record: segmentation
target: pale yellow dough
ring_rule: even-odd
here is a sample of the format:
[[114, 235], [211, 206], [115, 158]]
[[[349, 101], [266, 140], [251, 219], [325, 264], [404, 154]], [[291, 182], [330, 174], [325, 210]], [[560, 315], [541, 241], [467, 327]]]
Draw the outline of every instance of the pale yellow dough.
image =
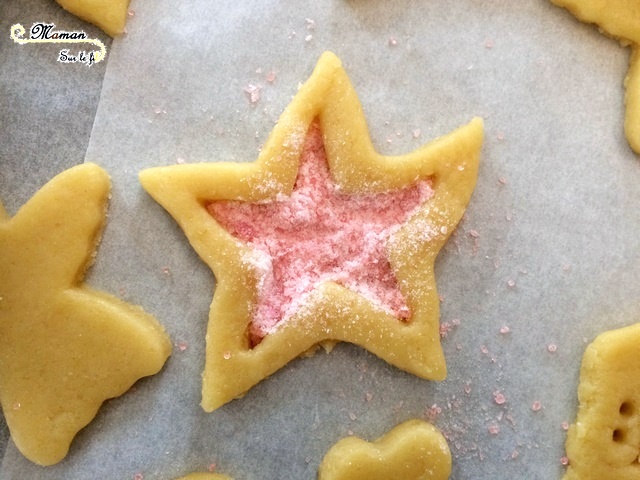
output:
[[370, 443], [356, 437], [348, 437], [341, 440], [330, 449], [320, 464], [318, 480], [444, 480], [449, 479], [452, 464], [450, 451], [446, 441], [440, 432], [431, 424], [418, 420], [410, 420], [396, 427], [379, 439]]
[[566, 444], [566, 449], [570, 464], [563, 480], [600, 480], [604, 479], [633, 480], [640, 478], [640, 466], [637, 461], [640, 448], [640, 323], [622, 329], [606, 332], [598, 336], [586, 349], [582, 362], [578, 392], [579, 406], [576, 421], [569, 429]]
[[625, 98], [626, 111], [624, 127], [626, 136], [631, 147], [636, 153], [640, 154], [640, 0], [550, 0], [555, 4], [565, 8], [575, 15], [578, 19], [584, 22], [597, 24], [603, 33], [620, 40], [621, 45], [631, 45], [630, 69], [624, 83], [626, 89]]
[[[147, 170], [140, 173], [141, 184], [178, 222], [202, 260], [214, 271], [217, 282], [209, 318], [202, 402], [203, 409], [210, 411], [243, 394], [254, 385], [318, 343], [330, 341], [346, 341], [362, 346], [397, 367], [427, 379], [443, 379], [447, 375], [439, 334], [439, 302], [434, 275], [434, 260], [462, 216], [475, 185], [483, 136], [483, 122], [479, 119], [406, 155], [389, 157], [378, 154], [372, 145], [360, 103], [339, 59], [328, 52], [322, 55], [311, 77], [300, 89], [277, 123], [255, 163], [208, 163], [169, 166]], [[431, 178], [435, 193], [387, 244], [389, 260], [411, 311], [411, 316], [405, 323], [375, 307], [363, 297], [333, 282], [325, 282], [312, 294], [307, 308], [302, 309], [251, 349], [247, 332], [257, 294], [258, 275], [243, 258], [250, 254], [250, 247], [239, 242], [218, 224], [204, 206], [207, 201], [234, 199], [255, 202], [290, 194], [294, 186], [305, 134], [315, 119], [319, 122], [333, 180], [344, 193], [372, 193], [398, 189], [422, 179]], [[422, 233], [426, 223], [438, 234], [428, 240]]]
[[231, 477], [222, 474], [212, 473], [193, 473], [186, 476], [180, 478], [175, 480], [232, 480]]
[[68, 170], [57, 176], [36, 193], [11, 219], [0, 205], [0, 402], [14, 443], [27, 458], [41, 465], [55, 464], [64, 458], [76, 433], [91, 421], [104, 400], [121, 395], [140, 378], [157, 373], [171, 352], [171, 344], [159, 323], [139, 307], [125, 303], [105, 293], [88, 288], [82, 282], [86, 270], [93, 261], [104, 221], [110, 186], [109, 176], [97, 165], [85, 164]]
[[113, 38], [124, 31], [128, 7], [130, 0], [56, 0], [64, 9], [84, 20], [97, 26]]

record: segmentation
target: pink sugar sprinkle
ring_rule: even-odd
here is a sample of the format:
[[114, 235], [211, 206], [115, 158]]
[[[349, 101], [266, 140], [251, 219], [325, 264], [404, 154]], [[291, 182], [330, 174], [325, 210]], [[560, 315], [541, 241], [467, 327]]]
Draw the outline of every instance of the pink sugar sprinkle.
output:
[[484, 354], [488, 354], [488, 348], [484, 345], [482, 345], [481, 348], [481, 352]]
[[563, 421], [561, 425], [562, 429], [566, 431], [569, 429], [569, 423], [567, 421]]
[[265, 79], [268, 83], [272, 83], [275, 81], [276, 77], [276, 73], [272, 71], [271, 71], [266, 75]]
[[493, 435], [497, 435], [500, 431], [500, 427], [497, 425], [490, 425], [488, 428], [489, 433]]
[[392, 46], [397, 46], [398, 42], [396, 38], [394, 37], [390, 37], [389, 40], [389, 45]]
[[510, 328], [508, 326], [504, 326], [500, 328], [500, 334], [507, 334], [511, 332]]
[[497, 391], [493, 393], [495, 403], [499, 405], [503, 405], [506, 401], [506, 397], [501, 392]]
[[516, 284], [514, 280], [513, 279], [509, 279], [507, 282], [507, 286], [511, 288], [515, 287]]
[[208, 471], [210, 472], [214, 472], [216, 469], [216, 463], [211, 463], [208, 467]]
[[426, 414], [427, 419], [432, 423], [436, 420], [437, 417], [441, 414], [442, 410], [443, 409], [436, 404], [433, 404], [432, 406], [427, 409]]
[[566, 466], [570, 464], [568, 457], [564, 456], [562, 458], [561, 456], [560, 463], [564, 466]]
[[412, 132], [413, 138], [416, 139], [420, 137], [421, 135], [421, 130], [419, 129], [414, 129]]
[[249, 97], [251, 104], [255, 103], [260, 100], [260, 95], [261, 87], [257, 85], [249, 84], [243, 89], [249, 96]]
[[133, 480], [143, 480], [144, 477], [142, 473], [136, 473], [133, 478], [135, 479]]
[[445, 338], [450, 331], [452, 330], [452, 326], [451, 324], [447, 322], [443, 322], [440, 326], [439, 330], [440, 336], [441, 338]]
[[[258, 279], [258, 300], [253, 315], [251, 330], [252, 341], [257, 342], [303, 306], [317, 287], [327, 281], [335, 282], [365, 297], [376, 306], [400, 319], [408, 319], [411, 313], [387, 258], [386, 242], [421, 204], [434, 195], [429, 181], [422, 181], [399, 190], [385, 193], [352, 195], [342, 194], [331, 178], [321, 132], [316, 122], [310, 128], [303, 145], [297, 180], [292, 193], [286, 197], [282, 195], [273, 201], [254, 203], [238, 201], [220, 201], [210, 203], [207, 207], [210, 214], [235, 237], [253, 247], [253, 253], [245, 260], [254, 266]], [[415, 235], [426, 242], [438, 234], [428, 223], [421, 223]], [[303, 137], [290, 140], [302, 143]]]
[[549, 352], [553, 353], [556, 352], [557, 348], [558, 347], [554, 344], [549, 344], [547, 348]]
[[507, 182], [506, 178], [501, 176], [501, 177], [498, 178], [498, 182], [503, 185], [506, 185], [507, 183]]
[[127, 13], [129, 17], [133, 17], [135, 14], [136, 13], [132, 10], [129, 10]]
[[505, 136], [503, 132], [498, 132], [497, 137], [498, 140], [504, 140]]
[[532, 410], [536, 412], [542, 409], [542, 405], [541, 402], [537, 401], [534, 401], [531, 408], [532, 408]]
[[184, 351], [186, 350], [188, 345], [187, 344], [186, 342], [179, 342], [178, 345], [178, 347], [180, 351]]

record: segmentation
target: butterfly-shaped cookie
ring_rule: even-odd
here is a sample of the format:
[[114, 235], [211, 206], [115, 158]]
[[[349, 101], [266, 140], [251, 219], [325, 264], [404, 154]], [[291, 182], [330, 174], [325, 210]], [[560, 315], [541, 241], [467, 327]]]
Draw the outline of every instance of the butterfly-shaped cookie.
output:
[[65, 456], [76, 433], [90, 422], [105, 399], [121, 395], [140, 378], [157, 373], [171, 352], [170, 341], [157, 321], [137, 306], [131, 305], [105, 293], [91, 289], [82, 283], [87, 268], [93, 263], [105, 217], [110, 185], [109, 176], [96, 165], [86, 164], [69, 169], [56, 177], [39, 190], [11, 219], [0, 205], [0, 402], [13, 440], [20, 451], [29, 459], [41, 465], [49, 465], [59, 461]]

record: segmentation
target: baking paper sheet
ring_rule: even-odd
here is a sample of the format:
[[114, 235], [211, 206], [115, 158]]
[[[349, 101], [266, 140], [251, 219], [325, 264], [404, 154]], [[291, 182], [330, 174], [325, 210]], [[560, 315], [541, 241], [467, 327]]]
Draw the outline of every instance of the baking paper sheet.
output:
[[[0, 470], [1, 479], [133, 479], [169, 479], [212, 467], [237, 479], [314, 479], [323, 454], [339, 439], [352, 433], [371, 441], [407, 418], [428, 418], [446, 434], [453, 454], [453, 479], [556, 478], [562, 476], [565, 434], [561, 423], [574, 420], [579, 366], [584, 347], [600, 332], [637, 322], [640, 275], [639, 245], [640, 159], [631, 152], [623, 135], [623, 82], [630, 52], [547, 1], [386, 2], [382, 1], [205, 1], [133, 0], [126, 35], [113, 42], [86, 159], [104, 166], [113, 178], [113, 194], [107, 227], [89, 283], [143, 307], [162, 321], [176, 346], [162, 373], [138, 383], [133, 391], [106, 403], [95, 420], [77, 436], [65, 461], [43, 470], [22, 457], [10, 441]], [[185, 161], [252, 161], [283, 109], [326, 49], [335, 52], [342, 60], [362, 102], [376, 148], [386, 154], [404, 153], [481, 115], [486, 135], [477, 187], [464, 220], [437, 260], [436, 277], [442, 300], [440, 321], [453, 326], [443, 341], [450, 376], [441, 383], [425, 381], [398, 370], [358, 347], [341, 344], [331, 353], [296, 360], [249, 391], [247, 395], [207, 415], [199, 406], [205, 330], [215, 280], [169, 215], [144, 192], [136, 179], [139, 169]], [[260, 99], [252, 104], [244, 88], [260, 85]], [[507, 399], [501, 406], [493, 398], [498, 391]], [[2, 196], [10, 196], [15, 186], [3, 186]]]

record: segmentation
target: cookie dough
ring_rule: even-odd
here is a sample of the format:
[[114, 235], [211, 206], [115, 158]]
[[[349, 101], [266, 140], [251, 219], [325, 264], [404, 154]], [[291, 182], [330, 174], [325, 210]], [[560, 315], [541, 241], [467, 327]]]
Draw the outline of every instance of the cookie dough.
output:
[[640, 444], [640, 357], [639, 353], [640, 337], [640, 323], [629, 327], [602, 333], [587, 347], [582, 362], [578, 391], [579, 407], [575, 423], [570, 426], [566, 443], [569, 465], [564, 480], [598, 480], [609, 478], [619, 480], [636, 480], [639, 474], [638, 467]]
[[124, 31], [129, 2], [131, 0], [56, 0], [64, 9], [84, 20], [97, 26], [113, 38]]
[[175, 480], [231, 480], [231, 477], [222, 474], [212, 473], [193, 473], [186, 476], [180, 478]]
[[433, 425], [419, 420], [410, 420], [396, 427], [379, 439], [370, 443], [356, 437], [348, 437], [341, 440], [330, 449], [320, 465], [318, 479], [325, 480], [447, 480], [451, 473], [451, 454], [445, 438]]
[[11, 219], [0, 205], [0, 347], [0, 403], [14, 443], [29, 460], [42, 465], [52, 465], [64, 458], [76, 433], [93, 419], [104, 400], [124, 394], [139, 378], [157, 373], [170, 354], [171, 344], [159, 323], [139, 307], [131, 305], [105, 293], [88, 288], [82, 281], [86, 271], [94, 259], [106, 213], [110, 184], [108, 175], [96, 165], [86, 164], [68, 170], [57, 176], [38, 191]]
[[636, 153], [640, 154], [640, 2], [636, 0], [550, 0], [555, 4], [565, 8], [575, 15], [578, 19], [584, 22], [597, 24], [603, 33], [619, 40], [623, 46], [631, 45], [630, 68], [624, 83], [626, 88], [625, 97], [626, 110], [624, 127], [626, 136], [631, 147]]
[[[255, 163], [211, 163], [180, 165], [145, 170], [139, 175], [142, 185], [177, 221], [202, 259], [214, 272], [217, 282], [208, 324], [206, 362], [203, 378], [202, 407], [209, 412], [243, 394], [258, 382], [319, 343], [346, 341], [362, 346], [393, 365], [426, 379], [443, 379], [447, 374], [439, 333], [439, 304], [434, 275], [434, 260], [462, 216], [475, 185], [483, 136], [483, 122], [479, 119], [406, 155], [391, 157], [378, 154], [372, 146], [361, 106], [339, 59], [328, 52], [322, 55], [311, 77], [300, 89], [277, 123]], [[294, 301], [295, 308], [256, 343], [252, 328], [264, 286], [273, 279], [273, 260], [224, 228], [207, 207], [217, 202], [234, 201], [251, 204], [290, 201], [295, 188], [310, 127], [317, 121], [333, 187], [343, 195], [365, 198], [414, 187], [422, 181], [433, 191], [385, 241], [383, 252], [408, 310], [405, 318], [401, 318], [361, 291], [338, 279], [321, 279]], [[292, 214], [301, 220], [305, 216], [299, 212]], [[344, 271], [337, 264], [337, 275]]]

